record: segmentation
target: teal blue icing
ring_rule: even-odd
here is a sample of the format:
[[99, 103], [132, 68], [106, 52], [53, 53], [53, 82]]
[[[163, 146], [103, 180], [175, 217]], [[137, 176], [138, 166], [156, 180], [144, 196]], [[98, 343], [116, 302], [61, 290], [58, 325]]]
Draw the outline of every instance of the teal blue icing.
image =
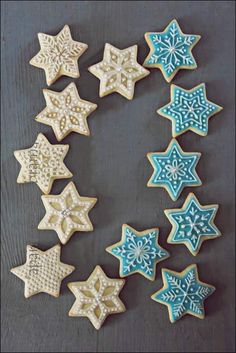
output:
[[191, 153], [193, 154], [184, 155], [177, 142], [174, 139], [171, 148], [164, 154], [154, 153], [151, 157], [155, 166], [155, 170], [154, 174], [151, 179], [151, 184], [154, 186], [158, 185], [165, 186], [168, 190], [172, 196], [173, 200], [177, 200], [184, 187], [189, 186], [194, 186], [201, 185], [200, 180], [196, 173], [195, 168], [199, 158], [198, 154]]
[[170, 77], [176, 69], [180, 69], [182, 67], [191, 67], [196, 66], [195, 60], [190, 50], [194, 44], [198, 41], [199, 36], [193, 35], [185, 35], [181, 34], [180, 28], [176, 20], [173, 20], [168, 26], [164, 32], [158, 33], [150, 33], [149, 38], [154, 48], [154, 51], [149, 59], [146, 64], [151, 64], [149, 65], [157, 64], [161, 65], [166, 77]]
[[163, 280], [165, 279], [168, 284], [167, 287], [162, 289], [155, 294], [154, 295], [154, 299], [164, 304], [168, 304], [170, 311], [169, 310], [171, 322], [174, 322], [180, 318], [187, 313], [203, 317], [204, 315], [204, 300], [213, 293], [215, 289], [214, 287], [201, 282], [199, 282], [197, 275], [197, 269], [196, 265], [194, 265], [189, 267], [189, 269], [183, 276], [174, 274], [168, 270], [163, 270]]
[[121, 259], [121, 272], [124, 277], [136, 271], [142, 272], [143, 274], [151, 279], [153, 278], [155, 271], [155, 267], [157, 262], [169, 256], [168, 252], [162, 248], [157, 245], [158, 231], [153, 231], [146, 234], [142, 236], [137, 236], [129, 227], [125, 227], [125, 240], [123, 244], [112, 249], [112, 253], [117, 256]]

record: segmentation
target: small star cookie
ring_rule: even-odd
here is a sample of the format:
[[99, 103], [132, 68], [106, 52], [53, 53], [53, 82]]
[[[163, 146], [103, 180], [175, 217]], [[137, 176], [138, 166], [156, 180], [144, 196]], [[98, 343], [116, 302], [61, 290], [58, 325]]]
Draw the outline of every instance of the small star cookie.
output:
[[186, 90], [178, 86], [171, 84], [171, 101], [166, 105], [160, 108], [157, 113], [166, 118], [170, 119], [172, 122], [172, 136], [176, 137], [180, 135], [189, 130], [190, 130], [202, 136], [206, 136], [208, 132], [208, 122], [209, 118], [222, 110], [223, 108], [215, 104], [207, 99], [206, 95], [206, 91], [205, 84], [203, 83], [189, 90]]
[[46, 108], [40, 113], [39, 113], [35, 119], [39, 122], [43, 123], [52, 127], [56, 137], [59, 142], [68, 135], [72, 131], [88, 136], [90, 135], [90, 133], [87, 122], [87, 117], [97, 108], [96, 104], [86, 101], [81, 99], [79, 95], [75, 83], [71, 83], [61, 92], [56, 92], [46, 89], [42, 90], [46, 101]]
[[89, 211], [93, 208], [97, 201], [97, 198], [85, 197], [80, 196], [73, 182], [70, 182], [64, 189], [60, 195], [42, 195], [41, 197], [46, 210], [46, 214], [39, 224], [37, 229], [51, 229], [56, 231], [60, 240], [62, 244], [66, 244], [69, 240], [73, 233], [77, 231], [86, 232], [93, 230], [93, 226], [90, 220], [88, 215]]
[[173, 19], [163, 32], [155, 32], [145, 33], [145, 38], [150, 48], [150, 52], [145, 61], [143, 65], [149, 68], [158, 68], [161, 70], [164, 77], [167, 82], [171, 81], [180, 69], [195, 69], [197, 66], [196, 62], [192, 54], [192, 49], [197, 43], [201, 37], [197, 35], [184, 34], [181, 30], [177, 20]]
[[16, 267], [11, 269], [11, 272], [25, 282], [25, 287], [24, 294], [26, 298], [28, 298], [34, 295], [42, 292], [47, 293], [55, 297], [59, 297], [61, 283], [64, 278], [68, 276], [74, 271], [75, 267], [70, 265], [65, 264], [60, 261], [61, 248], [59, 244], [51, 248], [46, 251], [42, 251], [32, 246], [27, 246], [26, 262], [24, 265]]
[[38, 33], [38, 37], [41, 48], [37, 55], [36, 55], [30, 60], [30, 64], [36, 67], [44, 69], [46, 76], [46, 81], [48, 86], [54, 83], [57, 79], [63, 75], [68, 76], [73, 78], [77, 78], [80, 76], [79, 71], [77, 60], [85, 51], [88, 47], [87, 44], [82, 43], [72, 40], [70, 29], [68, 25], [65, 25], [63, 29], [55, 36], [50, 35], [42, 33]]
[[172, 230], [168, 237], [167, 242], [171, 244], [185, 244], [191, 253], [195, 256], [197, 255], [200, 249], [202, 242], [209, 239], [213, 239], [222, 235], [215, 225], [214, 221], [218, 208], [218, 204], [201, 206], [199, 202], [194, 194], [190, 193], [184, 203], [183, 207], [179, 209], [170, 209], [164, 211], [167, 217], [172, 225]]
[[204, 300], [208, 297], [215, 291], [215, 287], [208, 284], [204, 283], [199, 280], [198, 275], [197, 266], [194, 264], [189, 266], [183, 271], [179, 273], [168, 269], [163, 268], [162, 271], [163, 282], [164, 284], [163, 288], [158, 291], [151, 296], [153, 300], [165, 305], [168, 307], [170, 321], [173, 323], [175, 322], [185, 315], [188, 314], [195, 316], [203, 320], [205, 316], [204, 305]]
[[136, 45], [130, 47], [122, 50], [120, 50], [111, 45], [107, 43], [105, 46], [103, 60], [100, 62], [92, 66], [88, 70], [94, 75], [100, 79], [100, 85], [99, 96], [103, 97], [111, 93], [116, 92], [120, 94], [126, 98], [132, 101], [134, 95], [134, 91], [135, 83], [141, 79], [147, 76], [150, 72], [147, 70], [137, 62], [137, 54], [138, 46]]
[[79, 282], [72, 282], [67, 285], [75, 296], [76, 300], [69, 312], [69, 316], [78, 317], [87, 317], [96, 329], [100, 329], [108, 315], [112, 314], [121, 313], [126, 310], [124, 305], [118, 296], [125, 283], [125, 280], [119, 279], [112, 279], [108, 278], [100, 266], [96, 266], [94, 270], [87, 281]]
[[122, 227], [122, 240], [106, 249], [109, 253], [116, 257], [120, 260], [120, 277], [125, 277], [135, 273], [139, 273], [148, 279], [153, 281], [155, 279], [156, 271], [156, 264], [161, 261], [169, 257], [169, 253], [158, 244], [158, 239], [159, 229], [157, 228], [150, 229], [139, 232], [134, 229], [125, 223]]
[[176, 140], [173, 138], [165, 152], [160, 152], [148, 153], [147, 156], [154, 169], [153, 174], [148, 182], [147, 187], [162, 187], [166, 189], [170, 196], [173, 201], [176, 201], [181, 193], [184, 187], [195, 186], [200, 186], [201, 182], [197, 174], [195, 169], [201, 154], [196, 152], [184, 152]]
[[16, 182], [20, 183], [35, 182], [39, 187], [43, 193], [48, 194], [50, 191], [54, 180], [57, 179], [69, 178], [72, 177], [72, 173], [68, 170], [63, 162], [69, 148], [69, 145], [63, 145], [59, 144], [55, 145], [50, 144], [46, 137], [41, 133], [39, 133], [33, 146], [27, 149], [14, 151], [14, 155], [15, 157], [21, 165], [21, 169]]

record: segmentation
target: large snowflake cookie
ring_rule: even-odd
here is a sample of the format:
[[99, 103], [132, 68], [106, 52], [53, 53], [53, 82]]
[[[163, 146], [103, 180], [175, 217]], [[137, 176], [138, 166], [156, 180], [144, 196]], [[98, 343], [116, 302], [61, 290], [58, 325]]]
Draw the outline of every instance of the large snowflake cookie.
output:
[[82, 43], [72, 40], [71, 33], [68, 25], [65, 25], [63, 29], [55, 36], [50, 35], [42, 33], [38, 33], [38, 37], [41, 49], [30, 61], [30, 64], [36, 67], [44, 69], [46, 76], [46, 80], [48, 87], [57, 80], [57, 79], [63, 75], [68, 76], [73, 78], [77, 78], [80, 76], [79, 71], [77, 60], [84, 52], [88, 48], [87, 44]]
[[21, 169], [17, 179], [17, 183], [22, 183], [35, 182], [43, 192], [43, 193], [48, 194], [50, 191], [54, 180], [57, 179], [69, 178], [73, 175], [67, 168], [63, 162], [64, 159], [69, 149], [69, 145], [65, 145], [59, 144], [54, 145], [50, 144], [46, 137], [41, 133], [39, 133], [33, 146], [27, 149], [19, 150], [15, 151], [14, 154], [15, 157], [21, 165]]
[[134, 273], [139, 273], [146, 277], [147, 279], [151, 280], [155, 280], [156, 270], [156, 264], [161, 261], [169, 257], [169, 253], [158, 244], [159, 229], [157, 228], [150, 229], [139, 232], [134, 229], [125, 223], [122, 227], [122, 237], [121, 241], [111, 246], [106, 249], [108, 252], [116, 257], [120, 260], [120, 277], [125, 277]]
[[114, 92], [116, 92], [120, 94], [128, 99], [132, 99], [134, 95], [134, 91], [135, 83], [149, 74], [149, 71], [147, 70], [137, 62], [137, 54], [138, 46], [134, 45], [126, 49], [120, 50], [111, 45], [107, 43], [105, 46], [103, 60], [100, 62], [92, 66], [88, 70], [94, 75], [100, 79], [100, 85], [99, 96], [102, 97]]
[[59, 244], [45, 251], [41, 251], [35, 247], [27, 245], [26, 263], [21, 266], [15, 267], [10, 271], [25, 282], [25, 287], [24, 294], [26, 298], [42, 292], [47, 293], [55, 297], [59, 297], [61, 283], [63, 279], [71, 274], [75, 270], [74, 266], [68, 265], [60, 261], [61, 248]]
[[168, 308], [170, 321], [173, 323], [185, 315], [188, 314], [195, 316], [203, 320], [205, 316], [204, 304], [204, 300], [208, 297], [215, 291], [215, 287], [211, 285], [204, 283], [199, 280], [198, 275], [197, 267], [195, 264], [188, 266], [184, 271], [180, 272], [181, 273], [162, 268], [162, 275], [164, 286], [160, 290], [153, 294], [151, 298], [156, 301], [167, 306]]
[[94, 206], [97, 201], [97, 198], [85, 197], [80, 196], [73, 182], [70, 182], [65, 188], [60, 195], [42, 195], [42, 200], [46, 210], [46, 213], [44, 217], [41, 221], [38, 226], [39, 229], [51, 229], [56, 231], [60, 240], [64, 244], [66, 244], [74, 232], [78, 231], [83, 232], [93, 231], [93, 226], [89, 218], [88, 213]]
[[215, 225], [214, 221], [218, 208], [217, 204], [201, 206], [196, 197], [193, 193], [190, 193], [184, 203], [183, 207], [179, 209], [170, 209], [164, 211], [167, 217], [172, 225], [172, 230], [168, 238], [167, 242], [173, 244], [185, 244], [191, 253], [195, 256], [197, 255], [200, 249], [201, 245], [204, 240], [213, 239], [222, 235]]
[[171, 85], [171, 102], [161, 108], [156, 112], [166, 118], [170, 119], [172, 122], [172, 136], [176, 137], [180, 135], [189, 130], [190, 130], [202, 136], [206, 136], [208, 132], [208, 121], [210, 117], [211, 117], [223, 109], [223, 108], [215, 104], [207, 99], [206, 94], [206, 88], [204, 83], [203, 83], [189, 90], [186, 90], [180, 87], [175, 85]]
[[76, 300], [69, 312], [69, 316], [78, 317], [87, 317], [96, 329], [100, 329], [108, 315], [112, 314], [121, 313], [126, 310], [124, 305], [120, 299], [119, 294], [125, 283], [125, 280], [121, 279], [112, 279], [106, 276], [106, 275], [100, 266], [96, 266], [94, 270], [87, 281], [79, 282], [72, 282], [67, 285], [75, 296]]
[[154, 169], [154, 171], [147, 185], [149, 187], [162, 187], [166, 189], [173, 201], [177, 200], [182, 191], [184, 187], [192, 187], [201, 185], [201, 181], [198, 176], [195, 169], [201, 154], [197, 152], [184, 152], [176, 140], [173, 138], [165, 152], [158, 152], [148, 153], [147, 156]]
[[150, 52], [146, 59], [145, 58], [144, 66], [150, 68], [158, 68], [161, 70], [164, 77], [167, 82], [171, 81], [180, 69], [195, 69], [197, 65], [194, 58], [192, 54], [192, 50], [199, 40], [200, 36], [199, 35], [185, 34], [181, 31], [180, 27], [177, 21], [173, 19], [163, 32], [151, 32], [145, 34], [145, 38], [150, 48]]

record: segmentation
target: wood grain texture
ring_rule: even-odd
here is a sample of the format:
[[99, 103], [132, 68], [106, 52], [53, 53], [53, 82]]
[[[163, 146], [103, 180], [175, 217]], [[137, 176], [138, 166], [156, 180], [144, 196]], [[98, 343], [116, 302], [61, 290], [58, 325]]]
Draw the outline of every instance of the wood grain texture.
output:
[[[2, 6], [2, 119], [1, 127], [2, 151], [2, 352], [164, 352], [173, 351], [184, 352], [234, 352], [234, 197], [234, 116], [234, 2], [228, 1], [221, 2], [201, 1], [184, 2], [92, 1], [3, 1]], [[103, 48], [106, 41], [122, 49], [134, 44], [139, 44], [138, 58], [141, 64], [149, 51], [144, 38], [144, 32], [163, 30], [172, 18], [176, 18], [185, 33], [201, 34], [202, 38], [193, 51], [199, 67], [194, 71], [180, 71], [173, 82], [187, 89], [206, 81], [208, 98], [224, 107], [223, 111], [211, 119], [208, 136], [203, 138], [190, 132], [181, 136], [178, 140], [184, 150], [203, 152], [197, 170], [204, 185], [194, 190], [201, 204], [219, 203], [220, 207], [215, 223], [223, 233], [222, 237], [205, 243], [196, 259], [182, 246], [166, 245], [166, 239], [170, 231], [170, 224], [162, 211], [166, 208], [181, 207], [190, 190], [185, 189], [177, 202], [172, 202], [164, 189], [147, 189], [146, 185], [152, 170], [145, 153], [165, 149], [171, 138], [171, 126], [169, 121], [157, 115], [155, 111], [169, 101], [169, 87], [158, 70], [152, 70], [150, 75], [136, 84], [135, 97], [131, 102], [115, 93], [99, 100], [98, 93], [99, 81], [87, 71], [88, 67], [102, 59]], [[41, 294], [26, 300], [23, 296], [23, 283], [9, 272], [10, 268], [25, 262], [26, 244], [36, 245], [45, 250], [58, 242], [56, 232], [36, 230], [44, 212], [39, 190], [35, 184], [15, 184], [20, 167], [13, 155], [13, 151], [31, 146], [39, 132], [43, 132], [52, 144], [57, 142], [50, 127], [37, 123], [34, 118], [45, 106], [42, 89], [46, 87], [44, 72], [29, 65], [29, 61], [39, 50], [37, 32], [56, 34], [65, 24], [69, 25], [74, 39], [88, 44], [89, 48], [79, 60], [81, 75], [80, 79], [61, 78], [51, 88], [60, 91], [71, 81], [75, 82], [82, 98], [98, 104], [98, 110], [88, 118], [92, 137], [71, 134], [62, 141], [71, 145], [65, 162], [74, 175], [73, 179], [81, 195], [98, 197], [98, 203], [90, 214], [95, 230], [90, 233], [76, 233], [62, 250], [62, 261], [76, 266], [76, 270], [63, 283], [61, 296], [57, 299]], [[118, 261], [103, 249], [120, 240], [122, 223], [127, 223], [139, 230], [160, 226], [160, 244], [170, 252], [171, 256], [157, 268], [157, 278], [153, 283], [138, 275], [128, 277], [121, 296], [127, 308], [126, 313], [109, 317], [101, 330], [97, 333], [87, 319], [69, 318], [67, 314], [75, 299], [66, 286], [66, 282], [86, 279], [98, 263], [109, 276], [118, 277]], [[179, 271], [194, 262], [198, 263], [200, 279], [215, 286], [217, 290], [206, 302], [206, 320], [186, 316], [175, 324], [170, 324], [166, 307], [152, 301], [149, 296], [162, 286], [160, 271], [162, 266]], [[69, 181], [63, 180], [54, 182], [52, 193], [59, 193]]]

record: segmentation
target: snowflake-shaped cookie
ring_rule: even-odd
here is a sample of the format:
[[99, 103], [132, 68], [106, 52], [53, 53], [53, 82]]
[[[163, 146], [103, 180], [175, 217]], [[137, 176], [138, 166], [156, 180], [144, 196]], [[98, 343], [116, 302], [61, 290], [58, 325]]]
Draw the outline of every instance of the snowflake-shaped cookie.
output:
[[204, 300], [212, 294], [216, 289], [212, 286], [204, 283], [199, 280], [198, 275], [197, 267], [195, 264], [189, 266], [182, 272], [177, 272], [166, 269], [162, 269], [162, 276], [164, 285], [162, 289], [153, 294], [151, 298], [156, 301], [167, 306], [168, 308], [170, 321], [173, 323], [185, 315], [188, 314], [195, 316], [201, 319], [205, 318], [204, 304]]
[[196, 172], [195, 168], [202, 153], [192, 152], [184, 152], [176, 140], [173, 138], [165, 152], [158, 152], [148, 153], [147, 156], [154, 169], [154, 171], [147, 185], [149, 187], [164, 187], [169, 194], [173, 201], [177, 200], [182, 191], [184, 187], [195, 186], [201, 185], [201, 182]]
[[197, 65], [194, 58], [192, 54], [192, 49], [200, 39], [200, 35], [185, 34], [182, 32], [177, 21], [174, 19], [165, 29], [163, 32], [153, 32], [145, 34], [145, 38], [150, 48], [150, 52], [145, 60], [144, 65], [145, 67], [158, 68], [161, 70], [164, 77], [167, 82], [171, 81], [180, 69], [195, 69]]
[[69, 148], [69, 145], [65, 145], [59, 144], [54, 145], [50, 144], [46, 137], [41, 133], [39, 133], [33, 146], [27, 149], [14, 151], [14, 155], [15, 157], [21, 165], [21, 169], [16, 182], [20, 183], [35, 182], [43, 192], [43, 193], [48, 194], [50, 191], [54, 180], [68, 178], [72, 177], [72, 173], [68, 170], [63, 162]]
[[42, 251], [32, 246], [27, 245], [26, 264], [14, 268], [10, 271], [25, 282], [25, 289], [24, 294], [26, 298], [42, 292], [47, 293], [55, 297], [58, 297], [60, 293], [60, 288], [62, 280], [73, 272], [75, 268], [72, 266], [65, 264], [60, 261], [61, 248], [59, 244], [51, 248], [46, 251]]
[[167, 242], [173, 244], [185, 244], [191, 253], [195, 256], [197, 255], [200, 249], [201, 245], [204, 240], [213, 239], [220, 236], [221, 234], [217, 228], [214, 223], [215, 216], [218, 209], [218, 204], [201, 206], [196, 197], [193, 193], [190, 193], [184, 203], [183, 207], [179, 209], [170, 209], [164, 211], [167, 217], [172, 225], [172, 230], [168, 238]]
[[161, 261], [169, 257], [169, 253], [158, 244], [158, 239], [159, 229], [157, 228], [150, 229], [139, 232], [134, 229], [125, 223], [122, 227], [122, 240], [119, 242], [105, 249], [120, 260], [120, 277], [125, 277], [134, 273], [139, 273], [146, 277], [147, 279], [151, 280], [155, 280], [156, 270], [156, 264]]
[[46, 210], [46, 214], [39, 224], [37, 229], [51, 229], [56, 231], [60, 240], [64, 244], [66, 244], [74, 232], [78, 231], [82, 232], [93, 231], [93, 226], [88, 215], [89, 211], [93, 208], [97, 200], [96, 198], [86, 197], [80, 196], [73, 182], [70, 182], [64, 189], [60, 195], [42, 195], [42, 200]]
[[46, 89], [42, 90], [46, 101], [46, 108], [42, 112], [37, 115], [36, 120], [52, 127], [58, 141], [61, 141], [65, 137], [72, 131], [85, 135], [90, 135], [90, 133], [87, 122], [87, 117], [97, 108], [96, 104], [86, 101], [81, 99], [79, 95], [75, 83], [71, 83], [61, 92], [56, 92]]
[[48, 86], [55, 82], [58, 78], [64, 75], [74, 78], [78, 78], [80, 76], [79, 71], [77, 60], [84, 52], [88, 48], [87, 44], [82, 43], [75, 41], [72, 39], [70, 30], [68, 25], [65, 25], [63, 29], [55, 36], [49, 35], [42, 33], [38, 33], [38, 37], [41, 48], [37, 55], [30, 60], [30, 64], [36, 67], [44, 69], [46, 76], [46, 81]]
[[102, 61], [92, 66], [88, 70], [94, 75], [100, 79], [100, 85], [99, 96], [102, 97], [114, 92], [120, 93], [123, 96], [130, 100], [133, 98], [134, 92], [135, 83], [149, 74], [149, 71], [147, 70], [137, 62], [137, 52], [138, 46], [136, 45], [130, 47], [122, 50], [120, 50], [109, 44], [105, 44], [104, 55]]
[[203, 83], [189, 90], [184, 89], [175, 85], [171, 85], [171, 99], [170, 103], [169, 103], [158, 110], [157, 113], [171, 120], [172, 122], [172, 136], [175, 137], [180, 135], [189, 130], [190, 130], [202, 136], [206, 136], [208, 132], [208, 121], [210, 117], [211, 117], [223, 109], [223, 108], [215, 104], [207, 99], [206, 95], [206, 91], [205, 84]]
[[86, 317], [90, 320], [93, 325], [97, 330], [101, 327], [108, 315], [113, 314], [124, 312], [126, 310], [124, 305], [118, 296], [125, 283], [125, 280], [119, 279], [114, 279], [108, 278], [100, 266], [96, 266], [94, 270], [90, 276], [87, 281], [79, 282], [73, 282], [68, 284], [69, 289], [72, 291], [76, 298], [76, 300], [69, 312], [69, 316]]

